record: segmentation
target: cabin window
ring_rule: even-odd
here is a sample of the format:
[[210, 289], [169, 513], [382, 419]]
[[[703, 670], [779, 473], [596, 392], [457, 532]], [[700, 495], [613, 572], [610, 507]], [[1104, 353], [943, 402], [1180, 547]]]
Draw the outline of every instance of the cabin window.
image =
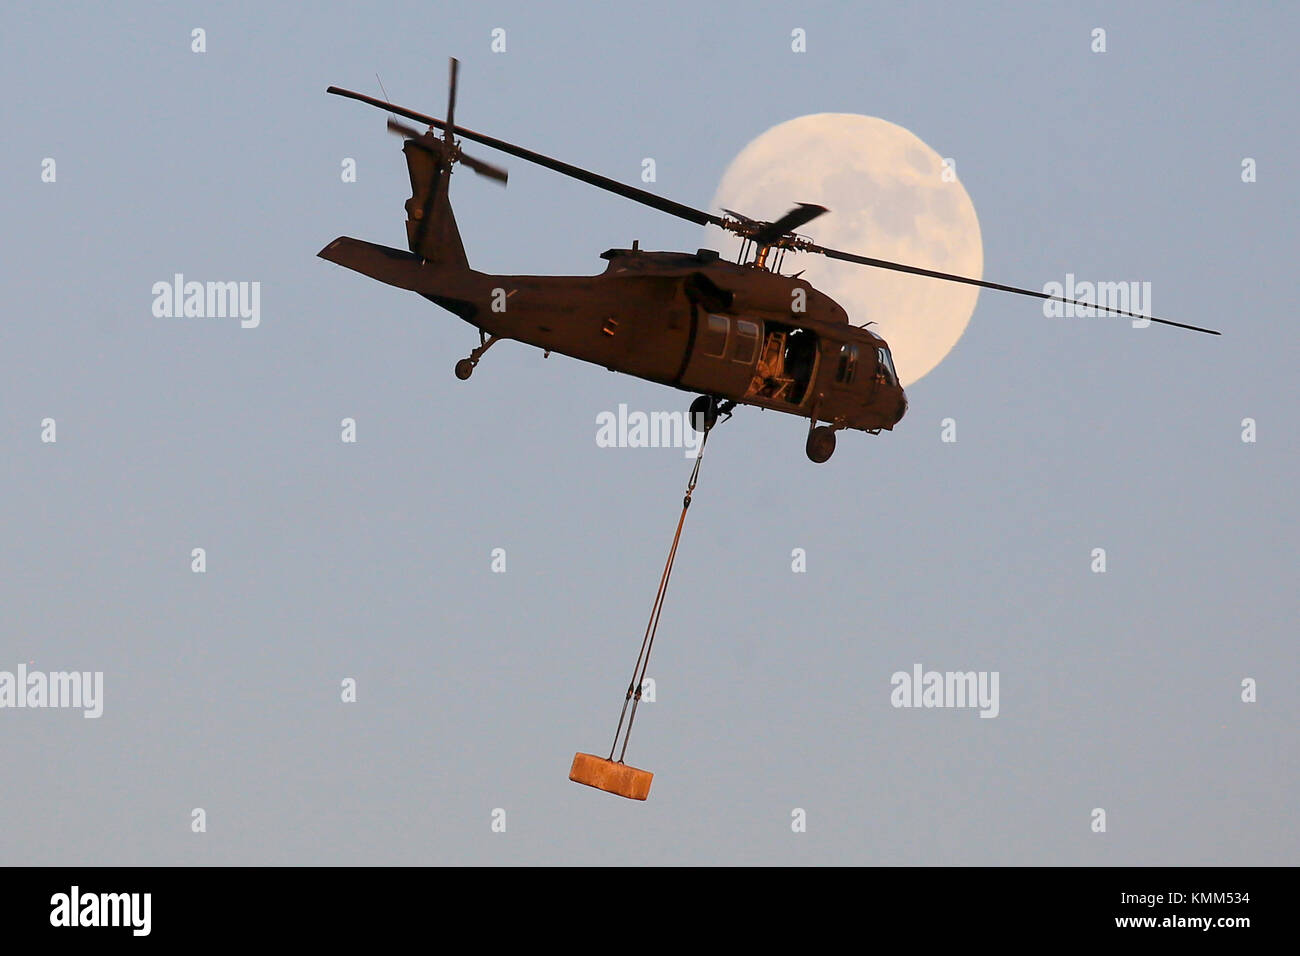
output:
[[734, 362], [748, 365], [753, 364], [756, 360], [760, 336], [760, 330], [757, 323], [739, 318], [736, 322], [736, 334], [733, 341], [731, 357]]
[[836, 378], [837, 382], [846, 385], [851, 385], [854, 380], [858, 355], [857, 345], [845, 344], [841, 346]]
[[721, 358], [725, 353], [729, 327], [729, 321], [726, 316], [707, 314], [701, 345], [702, 354], [708, 356]]
[[889, 385], [893, 386], [898, 384], [897, 375], [892, 361], [892, 357], [888, 349], [883, 347], [877, 349], [880, 369], [884, 379]]

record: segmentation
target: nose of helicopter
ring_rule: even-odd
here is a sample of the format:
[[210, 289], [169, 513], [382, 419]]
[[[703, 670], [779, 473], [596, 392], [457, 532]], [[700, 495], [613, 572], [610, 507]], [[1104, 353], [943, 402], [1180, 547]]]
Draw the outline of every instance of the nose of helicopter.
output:
[[898, 402], [896, 416], [894, 420], [895, 426], [905, 416], [908, 407], [908, 403], [906, 395], [903, 389], [899, 387], [898, 394]]

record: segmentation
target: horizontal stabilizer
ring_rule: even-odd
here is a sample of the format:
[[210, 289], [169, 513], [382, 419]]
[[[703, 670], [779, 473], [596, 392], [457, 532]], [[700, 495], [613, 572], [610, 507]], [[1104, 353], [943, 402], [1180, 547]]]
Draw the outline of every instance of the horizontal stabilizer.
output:
[[423, 259], [413, 253], [348, 237], [339, 237], [319, 252], [318, 256], [379, 281], [399, 288], [416, 291], [420, 282]]

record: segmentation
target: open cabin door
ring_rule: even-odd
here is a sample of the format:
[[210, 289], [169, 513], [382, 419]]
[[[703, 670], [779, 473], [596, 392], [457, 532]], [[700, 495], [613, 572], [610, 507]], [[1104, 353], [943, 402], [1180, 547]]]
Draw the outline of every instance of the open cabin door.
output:
[[817, 334], [811, 330], [775, 321], [767, 321], [765, 325], [765, 333], [759, 359], [745, 395], [747, 401], [779, 408], [796, 408], [805, 404], [816, 369], [819, 348]]
[[706, 393], [724, 395], [754, 404], [784, 409], [799, 408], [810, 396], [809, 386], [816, 371], [819, 345], [816, 332], [781, 322], [697, 310], [694, 346], [681, 384]]

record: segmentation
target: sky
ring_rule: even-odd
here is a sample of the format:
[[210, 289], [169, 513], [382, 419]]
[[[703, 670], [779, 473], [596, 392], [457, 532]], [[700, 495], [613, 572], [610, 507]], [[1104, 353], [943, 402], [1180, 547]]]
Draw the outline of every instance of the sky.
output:
[[[1300, 133], [1290, 119], [1299, 13], [1293, 5], [1081, 4], [481, 4], [239, 4], [36, 5], [8, 12], [0, 46], [4, 319], [0, 328], [0, 671], [102, 672], [102, 710], [0, 708], [0, 864], [1264, 865], [1297, 863], [1297, 733], [1295, 194]], [[626, 801], [568, 781], [573, 752], [607, 750], [691, 468], [680, 449], [599, 447], [597, 416], [616, 409], [683, 411], [691, 396], [510, 342], [493, 347], [468, 383], [451, 374], [478, 333], [428, 302], [315, 258], [338, 235], [403, 247], [407, 172], [380, 110], [324, 94], [330, 83], [359, 90], [441, 116], [450, 55], [462, 60], [457, 122], [633, 184], [653, 156], [657, 193], [707, 206], [732, 158], [769, 127], [812, 112], [864, 113], [904, 126], [957, 165], [980, 218], [985, 278], [1035, 288], [1067, 276], [1152, 283], [1154, 314], [1223, 330], [1218, 338], [1118, 321], [1049, 319], [1035, 301], [981, 291], [968, 331], [943, 363], [908, 391], [910, 412], [892, 434], [842, 433], [830, 463], [807, 461], [802, 420], [743, 408], [711, 437], [650, 666], [656, 701], [642, 705], [627, 760], [656, 774], [648, 802]], [[508, 188], [458, 175], [451, 195], [471, 265], [489, 273], [596, 274], [607, 247], [695, 250], [699, 228], [481, 148], [511, 171]], [[261, 284], [258, 320], [156, 316], [153, 286], [174, 277]], [[998, 674], [999, 709], [894, 707], [893, 675], [914, 669]]]

